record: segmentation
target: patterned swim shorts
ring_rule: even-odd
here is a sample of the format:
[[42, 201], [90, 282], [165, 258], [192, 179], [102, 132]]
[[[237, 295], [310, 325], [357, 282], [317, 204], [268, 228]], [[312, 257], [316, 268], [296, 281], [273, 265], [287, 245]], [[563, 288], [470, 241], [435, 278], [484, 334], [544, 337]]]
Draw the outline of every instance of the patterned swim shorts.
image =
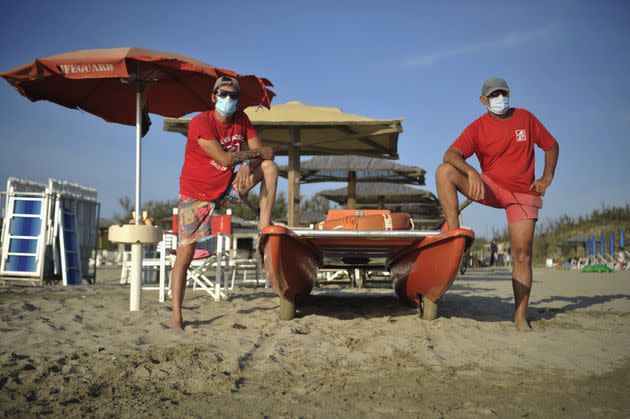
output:
[[242, 201], [241, 195], [237, 192], [232, 183], [230, 183], [226, 191], [215, 202], [209, 201], [203, 201], [180, 195], [179, 198], [178, 209], [179, 245], [183, 246], [206, 240], [211, 238], [212, 230], [212, 219], [213, 213], [217, 206], [226, 207], [230, 205], [240, 205]]
[[210, 201], [202, 201], [180, 195], [179, 198], [178, 208], [179, 246], [189, 245], [193, 243], [209, 239], [211, 236], [212, 216], [215, 208], [215, 203]]

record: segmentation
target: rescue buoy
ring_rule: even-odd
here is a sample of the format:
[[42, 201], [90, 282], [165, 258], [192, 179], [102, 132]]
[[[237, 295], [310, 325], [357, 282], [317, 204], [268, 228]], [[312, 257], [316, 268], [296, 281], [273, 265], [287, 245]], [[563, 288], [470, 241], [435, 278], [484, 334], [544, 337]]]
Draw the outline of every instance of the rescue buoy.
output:
[[338, 218], [328, 219], [320, 222], [315, 225], [315, 229], [324, 230], [410, 230], [412, 227], [410, 214], [404, 213], [383, 213], [378, 214], [364, 215], [350, 215]]

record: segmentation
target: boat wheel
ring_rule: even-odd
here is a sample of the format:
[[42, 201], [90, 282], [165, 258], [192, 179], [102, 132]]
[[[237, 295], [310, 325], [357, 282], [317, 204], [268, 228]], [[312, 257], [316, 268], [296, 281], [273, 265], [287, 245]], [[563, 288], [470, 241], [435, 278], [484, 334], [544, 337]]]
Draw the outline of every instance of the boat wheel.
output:
[[283, 297], [278, 297], [280, 298], [279, 317], [280, 320], [284, 320], [286, 321], [294, 319], [296, 314], [296, 308], [295, 301], [289, 300]]
[[418, 313], [419, 317], [423, 320], [431, 321], [436, 319], [438, 314], [438, 307], [437, 303], [430, 300], [420, 295], [418, 306]]

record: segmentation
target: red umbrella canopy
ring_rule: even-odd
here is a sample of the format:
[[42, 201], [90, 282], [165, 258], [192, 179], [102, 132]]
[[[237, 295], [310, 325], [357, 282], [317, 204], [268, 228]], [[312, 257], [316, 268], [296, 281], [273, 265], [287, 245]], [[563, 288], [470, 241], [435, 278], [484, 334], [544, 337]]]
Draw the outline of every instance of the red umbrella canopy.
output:
[[138, 86], [143, 87], [143, 107], [145, 111], [169, 117], [180, 117], [192, 112], [209, 110], [214, 107], [210, 97], [211, 90], [217, 78], [221, 76], [235, 77], [239, 81], [241, 88], [240, 110], [250, 106], [264, 106], [269, 108], [275, 94], [268, 88], [274, 85], [268, 80], [251, 75], [240, 75], [229, 70], [217, 68], [192, 58], [178, 54], [135, 48], [116, 48], [110, 49], [81, 50], [43, 58], [0, 74], [21, 94], [32, 101], [47, 100], [69, 108], [85, 110], [110, 122], [132, 125], [136, 124], [136, 90]]

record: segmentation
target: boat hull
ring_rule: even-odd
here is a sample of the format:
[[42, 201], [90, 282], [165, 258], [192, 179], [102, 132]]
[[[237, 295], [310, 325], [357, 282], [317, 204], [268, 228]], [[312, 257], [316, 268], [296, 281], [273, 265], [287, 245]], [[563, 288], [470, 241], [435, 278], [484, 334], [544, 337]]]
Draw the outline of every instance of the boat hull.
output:
[[472, 244], [474, 237], [472, 231], [465, 229], [459, 229], [444, 232], [440, 235], [426, 238], [407, 253], [391, 263], [390, 270], [394, 289], [399, 297], [418, 306], [422, 297], [435, 302], [449, 289], [457, 275], [463, 254]]
[[277, 295], [290, 301], [294, 301], [297, 296], [309, 294], [316, 280], [319, 263], [319, 256], [309, 243], [295, 234], [290, 230], [281, 226], [271, 226], [264, 229], [262, 237], [263, 243], [264, 265], [272, 287]]
[[[348, 232], [294, 231], [282, 226], [271, 226], [264, 229], [261, 236], [265, 268], [274, 291], [282, 298], [293, 302], [297, 296], [309, 294], [317, 278], [318, 268], [371, 268], [371, 261], [382, 260], [382, 268], [391, 271], [395, 291], [400, 297], [417, 305], [422, 297], [435, 302], [448, 290], [457, 274], [462, 257], [474, 240], [474, 233], [467, 229], [460, 229], [427, 233], [415, 231], [358, 231]], [[336, 260], [336, 264], [329, 261]]]

